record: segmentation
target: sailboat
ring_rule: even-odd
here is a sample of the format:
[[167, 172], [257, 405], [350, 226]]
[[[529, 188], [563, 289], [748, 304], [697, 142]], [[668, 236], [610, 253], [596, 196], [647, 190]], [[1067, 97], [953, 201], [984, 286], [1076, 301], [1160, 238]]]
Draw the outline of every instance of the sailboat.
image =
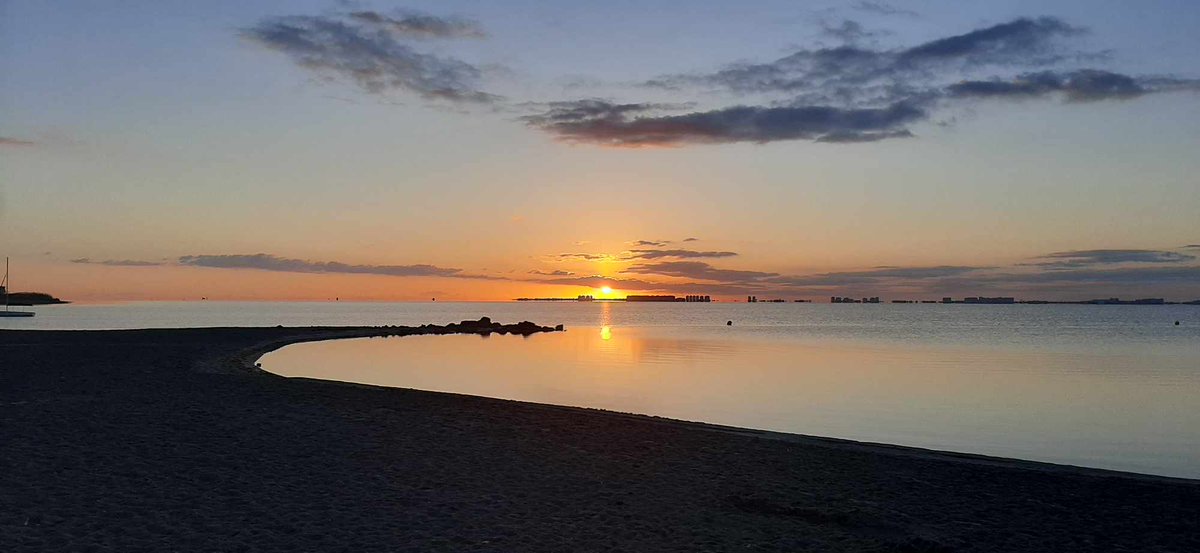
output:
[[3, 293], [4, 310], [0, 312], [0, 317], [32, 317], [36, 314], [34, 312], [20, 311], [11, 311], [9, 304], [9, 291], [10, 286], [9, 273], [9, 260], [6, 256], [6, 269], [4, 277], [0, 284], [0, 289]]

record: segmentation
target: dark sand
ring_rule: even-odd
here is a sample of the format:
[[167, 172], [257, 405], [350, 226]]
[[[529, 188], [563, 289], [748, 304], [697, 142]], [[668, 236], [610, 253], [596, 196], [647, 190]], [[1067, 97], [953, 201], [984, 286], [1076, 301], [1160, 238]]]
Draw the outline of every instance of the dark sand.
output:
[[270, 328], [73, 332], [0, 331], [0, 552], [49, 551], [1200, 551], [1200, 482], [712, 427], [646, 417], [454, 395], [277, 377], [243, 367], [271, 344], [372, 331]]

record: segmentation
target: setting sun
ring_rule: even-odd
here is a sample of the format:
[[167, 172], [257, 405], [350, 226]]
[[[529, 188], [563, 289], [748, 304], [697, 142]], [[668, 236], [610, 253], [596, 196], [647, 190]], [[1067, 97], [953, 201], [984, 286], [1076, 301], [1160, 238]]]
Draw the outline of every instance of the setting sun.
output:
[[601, 288], [601, 293], [605, 295], [610, 295], [613, 293], [613, 289], [611, 287], [605, 286]]

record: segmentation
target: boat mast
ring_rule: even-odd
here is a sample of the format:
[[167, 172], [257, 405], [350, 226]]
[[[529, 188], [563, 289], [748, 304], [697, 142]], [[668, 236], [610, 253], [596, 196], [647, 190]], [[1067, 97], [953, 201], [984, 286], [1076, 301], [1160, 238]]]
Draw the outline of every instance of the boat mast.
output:
[[9, 309], [9, 295], [8, 291], [9, 285], [9, 259], [6, 255], [6, 270], [4, 278], [2, 284], [4, 295], [4, 310], [7, 312]]

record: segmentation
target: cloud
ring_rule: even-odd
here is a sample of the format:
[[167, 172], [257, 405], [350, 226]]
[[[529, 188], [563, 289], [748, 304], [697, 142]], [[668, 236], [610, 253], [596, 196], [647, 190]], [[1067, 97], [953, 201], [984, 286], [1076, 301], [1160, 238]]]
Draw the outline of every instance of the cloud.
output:
[[34, 146], [38, 143], [30, 140], [21, 139], [10, 137], [0, 136], [0, 147], [29, 147]]
[[348, 17], [376, 28], [384, 28], [400, 36], [410, 36], [420, 38], [485, 38], [487, 34], [477, 22], [459, 17], [439, 17], [412, 10], [401, 10], [395, 18], [372, 11], [358, 11], [349, 13]]
[[1102, 285], [1145, 286], [1168, 284], [1188, 284], [1194, 287], [1200, 280], [1200, 266], [1177, 266], [1171, 267], [1091, 268], [1087, 269], [1044, 271], [1032, 273], [1005, 273], [980, 277], [979, 282], [1000, 283], [1009, 285], [1054, 283], [1058, 284], [1067, 283], [1078, 285]]
[[[526, 124], [565, 142], [620, 147], [672, 147], [696, 144], [761, 143], [790, 140], [810, 140], [838, 145], [914, 137], [909, 127], [929, 119], [936, 111], [966, 99], [1040, 97], [1057, 94], [1072, 102], [1131, 99], [1147, 94], [1177, 90], [1200, 90], [1200, 80], [1126, 75], [1099, 69], [1041, 69], [1046, 66], [1099, 59], [1104, 55], [1072, 50], [1063, 41], [1086, 32], [1055, 17], [1024, 17], [959, 34], [939, 38], [909, 47], [882, 49], [848, 44], [837, 47], [802, 49], [767, 63], [737, 63], [711, 73], [666, 75], [644, 82], [644, 86], [684, 93], [690, 90], [730, 94], [740, 100], [734, 105], [695, 110], [694, 104], [622, 103], [594, 98], [545, 104], [541, 112], [521, 117]], [[847, 20], [837, 27], [826, 26], [826, 32], [851, 43], [868, 35], [859, 23]], [[984, 80], [974, 76], [982, 71], [998, 73]], [[745, 99], [764, 96], [753, 103]]]
[[725, 251], [702, 251], [678, 249], [664, 250], [640, 249], [632, 249], [628, 258], [635, 259], [683, 258], [720, 258], [737, 256], [737, 252]]
[[558, 285], [581, 286], [597, 288], [607, 286], [624, 290], [655, 291], [664, 290], [668, 285], [661, 283], [649, 282], [644, 280], [601, 276], [603, 275], [592, 275], [588, 276], [573, 276], [560, 278], [538, 279], [533, 282]]
[[636, 264], [627, 268], [622, 272], [636, 274], [655, 275], [722, 282], [730, 282], [743, 283], [770, 277], [778, 276], [778, 273], [742, 270], [718, 269], [704, 262], [686, 261], [666, 261], [652, 263]]
[[1032, 98], [1061, 93], [1067, 101], [1080, 102], [1132, 99], [1151, 93], [1193, 88], [1200, 89], [1200, 81], [1179, 79], [1142, 78], [1101, 70], [1085, 69], [1068, 72], [1056, 72], [1048, 71], [1024, 74], [1009, 80], [978, 80], [964, 81], [948, 86], [947, 91], [950, 96], [962, 98]]
[[624, 147], [670, 146], [743, 142], [763, 143], [781, 140], [818, 139], [829, 136], [855, 136], [867, 138], [884, 134], [907, 132], [901, 126], [927, 117], [925, 111], [913, 103], [901, 102], [882, 108], [845, 109], [827, 106], [773, 107], [740, 106], [680, 115], [628, 117], [628, 111], [611, 110], [590, 118], [567, 120], [526, 119], [529, 124], [568, 142]]
[[1196, 256], [1177, 252], [1162, 250], [1128, 249], [1100, 249], [1056, 252], [1041, 257], [1047, 260], [1023, 265], [1034, 266], [1054, 269], [1059, 268], [1069, 268], [1086, 267], [1096, 265], [1126, 263], [1181, 263], [1195, 260]]
[[193, 255], [179, 257], [180, 265], [227, 269], [249, 269], [296, 273], [317, 273], [362, 274], [402, 277], [438, 277], [497, 280], [502, 277], [465, 274], [459, 268], [444, 268], [426, 264], [406, 265], [371, 265], [349, 264], [333, 261], [314, 261], [284, 258], [268, 254], [259, 253], [247, 255]]
[[[670, 104], [589, 99], [541, 104], [543, 111], [520, 118], [523, 122], [564, 142], [619, 147], [673, 147], [696, 144], [761, 143], [790, 140], [809, 140], [840, 145], [914, 137], [910, 127], [965, 99], [1040, 97], [1056, 94], [1071, 102], [1131, 99], [1147, 94], [1177, 90], [1200, 90], [1200, 79], [1134, 76], [1093, 68], [1047, 69], [1043, 67], [1102, 59], [1106, 54], [1071, 50], [1064, 42], [1086, 31], [1055, 17], [1023, 17], [906, 47], [883, 49], [852, 44], [869, 35], [858, 22], [846, 20], [839, 26], [826, 26], [825, 33], [849, 43], [838, 47], [800, 49], [768, 63], [736, 63], [710, 73], [669, 74], [644, 82], [643, 86], [668, 90], [678, 95], [689, 91], [725, 93], [736, 98], [734, 105], [696, 110], [695, 104]], [[888, 12], [889, 6], [876, 2], [860, 2], [858, 8]], [[985, 79], [975, 76], [985, 71], [995, 74]]]
[[882, 83], [897, 88], [925, 87], [942, 72], [973, 68], [1047, 65], [1072, 56], [1058, 45], [1058, 39], [1079, 34], [1082, 30], [1052, 17], [1018, 19], [960, 34], [930, 41], [908, 48], [884, 50], [847, 45], [829, 48], [801, 49], [769, 63], [739, 63], [709, 74], [668, 75], [647, 81], [648, 86], [675, 89], [686, 87], [712, 87], [739, 93], [777, 93], [800, 94], [827, 101], [840, 98], [844, 100], [861, 99], [864, 94], [879, 93], [869, 85]]
[[537, 270], [531, 270], [527, 272], [530, 274], [545, 276], [572, 276], [576, 273], [570, 271], [560, 270], [547, 271]]
[[69, 260], [71, 263], [80, 264], [92, 264], [110, 266], [136, 267], [155, 266], [160, 266], [166, 264], [161, 262], [134, 260], [125, 259], [125, 260], [94, 260], [84, 257]]
[[931, 41], [896, 53], [894, 62], [901, 66], [908, 64], [923, 64], [945, 60], [959, 60], [974, 65], [987, 65], [1008, 63], [1016, 61], [1027, 62], [1027, 56], [1052, 56], [1036, 62], [1041, 63], [1059, 59], [1059, 55], [1053, 51], [1050, 41], [1057, 37], [1075, 35], [1083, 32], [1081, 28], [1070, 26], [1060, 19], [1052, 17], [1021, 18], [962, 34]]
[[371, 12], [355, 12], [351, 14], [320, 16], [288, 16], [267, 18], [241, 31], [241, 35], [251, 41], [287, 55], [299, 66], [324, 76], [332, 76], [350, 80], [367, 92], [377, 94], [395, 90], [413, 93], [425, 99], [465, 103], [490, 103], [500, 98], [479, 89], [482, 73], [476, 66], [458, 59], [418, 52], [401, 41], [412, 38], [479, 36], [483, 33], [477, 26], [463, 20], [440, 18], [414, 12], [394, 18]]
[[898, 267], [886, 266], [860, 271], [849, 271], [797, 276], [781, 276], [768, 280], [773, 284], [801, 287], [820, 286], [824, 287], [869, 284], [883, 284], [888, 281], [921, 281], [961, 276], [985, 268], [980, 267], [943, 265], [926, 267]]
[[753, 288], [734, 283], [660, 282], [654, 282], [633, 278], [609, 277], [598, 275], [576, 277], [545, 279], [534, 281], [546, 284], [600, 288], [607, 286], [625, 292], [632, 291], [683, 294], [713, 294], [740, 295], [754, 292]]
[[634, 245], [639, 246], [662, 247], [669, 243], [669, 241], [663, 241], [641, 240], [634, 241]]
[[908, 129], [900, 129], [891, 131], [865, 132], [846, 131], [829, 133], [818, 138], [816, 142], [829, 143], [858, 143], [873, 142], [893, 138], [910, 138], [914, 136]]
[[876, 37], [884, 33], [877, 31], [868, 31], [859, 22], [847, 19], [836, 25], [825, 23], [821, 23], [821, 34], [825, 36], [847, 44], [853, 44], [868, 38]]
[[854, 9], [862, 11], [875, 13], [880, 15], [893, 16], [919, 17], [918, 13], [914, 11], [897, 7], [888, 3], [876, 1], [862, 0], [850, 6]]
[[1184, 249], [1200, 249], [1200, 244], [1191, 244], [1183, 246]]
[[693, 237], [689, 237], [684, 239], [683, 238], [682, 242], [688, 242], [697, 241], [700, 239]]
[[575, 253], [561, 253], [554, 257], [560, 260], [566, 260], [571, 259], [591, 261], [600, 261], [614, 259], [613, 255], [607, 254]]

